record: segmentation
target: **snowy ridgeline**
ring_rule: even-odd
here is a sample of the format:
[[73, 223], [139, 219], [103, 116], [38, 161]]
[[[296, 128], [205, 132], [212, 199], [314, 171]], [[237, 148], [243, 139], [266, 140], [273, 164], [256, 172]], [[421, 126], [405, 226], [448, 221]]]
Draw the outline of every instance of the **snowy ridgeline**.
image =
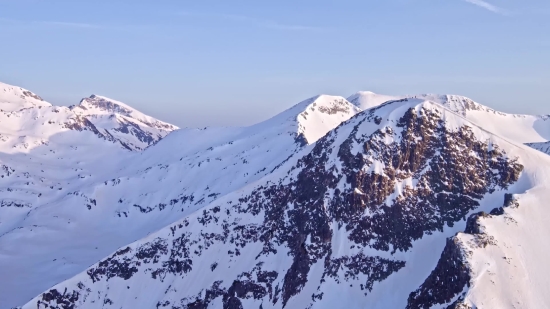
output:
[[0, 279], [0, 308], [201, 308], [443, 308], [544, 308], [550, 302], [545, 259], [549, 248], [541, 235], [550, 235], [546, 222], [550, 213], [543, 204], [549, 197], [550, 156], [538, 151], [550, 140], [550, 124], [546, 117], [504, 114], [460, 96], [444, 95], [385, 96], [363, 91], [348, 98], [322, 95], [304, 101], [262, 123], [242, 128], [181, 129], [146, 115], [121, 102], [94, 95], [69, 108], [52, 106], [30, 91], [0, 83]]

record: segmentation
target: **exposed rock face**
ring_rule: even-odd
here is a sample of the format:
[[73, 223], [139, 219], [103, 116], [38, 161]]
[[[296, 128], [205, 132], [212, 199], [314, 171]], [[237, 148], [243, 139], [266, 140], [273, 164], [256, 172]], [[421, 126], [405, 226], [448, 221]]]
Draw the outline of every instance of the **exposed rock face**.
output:
[[[64, 124], [64, 127], [72, 130], [79, 131], [89, 131], [95, 134], [99, 138], [115, 143], [119, 143], [123, 147], [130, 151], [134, 151], [139, 149], [134, 148], [130, 146], [123, 140], [119, 139], [115, 137], [106, 130], [98, 129], [87, 117], [77, 116], [73, 119], [72, 119]], [[139, 135], [144, 134], [140, 131], [132, 133]], [[148, 144], [152, 143], [151, 139], [149, 139], [144, 142], [149, 142]], [[126, 130], [121, 133], [130, 133], [129, 130]], [[119, 128], [114, 130], [120, 130]]]
[[[351, 239], [363, 245], [372, 244], [373, 248], [380, 250], [409, 250], [412, 241], [421, 238], [423, 234], [441, 230], [445, 224], [451, 226], [456, 222], [464, 219], [469, 212], [479, 206], [478, 200], [497, 189], [504, 188], [518, 179], [522, 166], [503, 157], [497, 148], [489, 150], [488, 145], [476, 139], [468, 127], [462, 127], [455, 131], [448, 131], [439, 115], [426, 109], [420, 111], [420, 117], [415, 110], [409, 109], [396, 125], [402, 132], [396, 132], [388, 127], [378, 130], [370, 136], [359, 136], [356, 132], [342, 144], [339, 153], [342, 159], [346, 178], [352, 188], [357, 188], [365, 194], [358, 194], [356, 190], [345, 195], [336, 193], [335, 216], [347, 221], [348, 229], [352, 230]], [[408, 180], [416, 183], [416, 187], [405, 187], [399, 198], [391, 199], [396, 186]], [[376, 163], [384, 167], [382, 173], [364, 171], [364, 166], [371, 166]], [[351, 150], [354, 142], [364, 145], [363, 153], [353, 154]], [[365, 208], [373, 215], [366, 217], [360, 208]]]
[[40, 101], [44, 101], [41, 97], [27, 90], [23, 90], [23, 96], [25, 97], [29, 97]]
[[[449, 303], [468, 286], [471, 279], [469, 269], [463, 258], [463, 250], [457, 240], [453, 238], [449, 238], [437, 266], [424, 283], [418, 290], [410, 294], [408, 301], [407, 309], [431, 308], [435, 305]], [[449, 309], [454, 308], [450, 305]]]
[[[468, 126], [451, 127], [445, 121], [443, 109], [429, 104], [413, 105], [405, 101], [391, 102], [356, 116], [320, 140], [307, 155], [283, 166], [287, 173], [280, 172], [238, 195], [219, 201], [146, 239], [120, 250], [92, 267], [84, 274], [43, 294], [23, 308], [55, 308], [61, 304], [67, 308], [116, 308], [132, 306], [133, 301], [120, 296], [123, 288], [134, 289], [145, 285], [161, 287], [165, 291], [156, 305], [173, 309], [221, 307], [228, 309], [245, 308], [296, 308], [296, 299], [301, 298], [300, 307], [309, 308], [322, 303], [325, 295], [331, 293], [329, 282], [348, 285], [366, 295], [372, 292], [375, 283], [383, 281], [406, 266], [406, 262], [392, 257], [393, 253], [410, 251], [414, 241], [438, 232], [463, 220], [478, 207], [486, 194], [505, 189], [518, 180], [523, 167], [494, 145], [478, 139]], [[464, 265], [460, 248], [450, 239], [437, 267], [419, 290], [411, 294], [408, 308], [428, 308], [434, 304], [451, 302], [470, 280], [468, 270]], [[407, 107], [397, 119], [391, 119], [382, 110], [392, 104], [400, 104]], [[200, 290], [192, 285], [199, 273], [203, 284]], [[342, 240], [335, 235], [346, 235]], [[345, 248], [336, 252], [334, 247]]]

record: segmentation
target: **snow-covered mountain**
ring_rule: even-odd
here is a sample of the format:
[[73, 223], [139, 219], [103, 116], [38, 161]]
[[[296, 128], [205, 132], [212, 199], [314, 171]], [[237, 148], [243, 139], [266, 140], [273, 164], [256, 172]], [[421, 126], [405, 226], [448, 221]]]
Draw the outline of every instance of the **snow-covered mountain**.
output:
[[[75, 139], [59, 146], [45, 137], [47, 145], [38, 145], [25, 152], [0, 149], [0, 163], [5, 165], [0, 183], [0, 279], [0, 304], [1, 308], [130, 308], [471, 308], [544, 308], [550, 303], [545, 258], [549, 248], [541, 235], [549, 235], [545, 222], [550, 214], [544, 205], [549, 193], [550, 156], [524, 144], [548, 142], [549, 123], [543, 117], [503, 114], [463, 97], [426, 95], [391, 97], [362, 92], [348, 99], [324, 95], [311, 98], [261, 123], [245, 128], [178, 129], [143, 151], [130, 151], [89, 131], [69, 131], [89, 138]], [[113, 114], [116, 128], [125, 120], [154, 129], [174, 129], [113, 100], [94, 96], [67, 110], [110, 132], [121, 133], [104, 124]], [[103, 147], [101, 151], [90, 154], [89, 147]], [[520, 131], [498, 126], [499, 121]]]
[[69, 107], [59, 106], [54, 106], [44, 101], [37, 95], [25, 89], [0, 83], [0, 134], [2, 134], [2, 141], [10, 144], [13, 148], [28, 149], [52, 139], [53, 137], [62, 135], [69, 131], [87, 131], [93, 133], [97, 138], [118, 144], [131, 151], [142, 150], [156, 143], [177, 127], [145, 115], [138, 111], [122, 103], [102, 97], [93, 95], [89, 98], [83, 99], [79, 105]]
[[136, 110], [125, 104], [102, 96], [93, 95], [88, 98], [83, 99], [79, 105], [69, 107], [75, 114], [85, 117], [97, 128], [104, 134], [115, 140], [119, 141], [122, 145], [130, 150], [142, 150], [156, 143], [172, 131], [178, 129], [176, 126], [166, 123], [144, 114]]
[[[267, 175], [295, 153], [360, 111], [341, 97], [319, 96], [300, 103], [286, 111], [262, 123], [246, 128], [225, 128], [187, 129], [176, 131], [156, 145], [140, 153], [126, 151], [121, 147], [89, 134], [94, 142], [89, 146], [79, 144], [71, 155], [59, 152], [65, 148], [59, 146], [55, 156], [33, 158], [35, 153], [47, 153], [49, 149], [35, 148], [29, 156], [36, 160], [40, 170], [35, 166], [20, 166], [27, 156], [14, 163], [14, 158], [7, 156], [5, 162], [13, 169], [3, 186], [11, 192], [9, 201], [15, 201], [20, 207], [0, 208], [0, 248], [10, 248], [0, 255], [0, 265], [12, 264], [9, 268], [0, 268], [0, 277], [18, 278], [0, 288], [0, 292], [13, 298], [13, 305], [37, 294], [56, 283], [69, 278], [121, 246], [140, 238], [173, 222], [225, 195]], [[97, 141], [112, 152], [99, 149], [90, 151], [90, 147], [98, 147]], [[28, 277], [18, 277], [21, 272], [34, 273]], [[27, 176], [35, 181], [20, 181]], [[38, 251], [46, 252], [38, 256], [33, 253]], [[33, 195], [25, 194], [32, 189]], [[26, 239], [22, 243], [16, 239]]]
[[535, 148], [541, 150], [545, 151], [544, 143], [550, 140], [550, 117], [547, 115], [542, 116], [511, 114], [500, 112], [476, 102], [466, 97], [457, 95], [441, 95], [431, 94], [409, 95], [395, 96], [381, 95], [368, 91], [362, 91], [350, 96], [348, 100], [355, 105], [364, 109], [375, 107], [385, 102], [402, 100], [407, 99], [417, 99], [431, 101], [439, 104], [467, 119], [476, 125], [494, 134], [510, 140], [531, 145]]
[[51, 105], [43, 100], [42, 98], [35, 94], [25, 89], [19, 87], [8, 85], [9, 84], [0, 83], [0, 110], [4, 112], [9, 111], [14, 111], [27, 108], [39, 107], [50, 107]]

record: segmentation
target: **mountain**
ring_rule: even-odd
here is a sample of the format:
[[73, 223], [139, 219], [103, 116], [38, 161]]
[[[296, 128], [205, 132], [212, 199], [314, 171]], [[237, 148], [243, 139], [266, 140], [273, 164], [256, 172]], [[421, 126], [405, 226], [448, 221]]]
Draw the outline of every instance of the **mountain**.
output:
[[542, 116], [511, 114], [498, 111], [483, 105], [463, 96], [455, 95], [448, 95], [426, 94], [414, 95], [392, 96], [376, 94], [369, 91], [362, 91], [351, 96], [347, 99], [354, 105], [368, 109], [389, 101], [396, 101], [406, 99], [417, 99], [431, 101], [439, 104], [467, 119], [476, 125], [488, 131], [511, 141], [515, 141], [533, 146], [536, 149], [545, 151], [544, 144], [550, 140], [550, 116], [546, 115]]
[[[365, 92], [367, 99], [320, 95], [304, 101], [263, 122], [244, 128], [177, 129], [144, 150], [130, 150], [86, 130], [65, 132], [89, 137], [85, 140], [75, 138], [58, 145], [45, 136], [46, 145], [32, 146], [25, 152], [0, 148], [0, 163], [6, 166], [0, 179], [0, 277], [9, 279], [0, 281], [0, 308], [174, 308], [452, 308], [545, 308], [550, 301], [546, 262], [549, 212], [544, 205], [549, 196], [550, 157], [527, 144], [549, 142], [547, 117], [504, 114], [461, 96], [420, 95], [390, 98]], [[72, 107], [67, 110], [100, 125], [108, 114], [161, 130], [146, 116], [121, 103], [95, 95], [81, 104], [87, 109]], [[357, 102], [371, 106], [363, 111]]]
[[[60, 227], [59, 221], [77, 230], [60, 230], [77, 238], [80, 230], [77, 226], [81, 223], [86, 225], [88, 217], [74, 215], [78, 210], [78, 205], [93, 205], [93, 200], [83, 196], [76, 197], [74, 193], [86, 188], [92, 188], [96, 184], [112, 179], [125, 164], [121, 163], [140, 153], [139, 149], [126, 142], [135, 132], [114, 132], [113, 127], [103, 127], [95, 121], [100, 117], [104, 117], [108, 113], [90, 112], [86, 115], [77, 114], [68, 107], [62, 106], [55, 106], [42, 100], [38, 95], [22, 88], [1, 84], [0, 141], [0, 242], [5, 245], [0, 251], [0, 276], [4, 278], [33, 269], [30, 265], [41, 267], [37, 262], [50, 258], [47, 251], [36, 260], [32, 260], [42, 248], [47, 248], [49, 244], [59, 242], [62, 238], [55, 239], [48, 232], [54, 232]], [[8, 283], [4, 282], [0, 283], [0, 308], [8, 307], [5, 302], [14, 302], [19, 292], [25, 290], [32, 291], [32, 284], [25, 286], [25, 280], [33, 280], [30, 276], [14, 275], [20, 277], [20, 281]], [[51, 285], [81, 270], [80, 264], [69, 261], [65, 267], [54, 264], [55, 272], [51, 270], [46, 262], [46, 271], [52, 276], [45, 276], [43, 284]], [[28, 235], [40, 234], [35, 244]], [[140, 123], [143, 132], [154, 129]], [[44, 213], [48, 214], [53, 213], [54, 217], [47, 216], [41, 217]], [[11, 261], [22, 257], [17, 263]], [[157, 142], [162, 136], [155, 136]], [[87, 266], [98, 259], [92, 259]], [[90, 225], [98, 225], [91, 220]], [[111, 251], [103, 251], [103, 256]], [[21, 255], [13, 253], [19, 250]], [[60, 278], [55, 274], [63, 274]]]
[[392, 101], [407, 98], [407, 96], [394, 96], [377, 94], [373, 92], [369, 91], [360, 91], [347, 98], [347, 100], [361, 109], [364, 110], [376, 107], [388, 101]]
[[0, 111], [7, 112], [19, 110], [27, 108], [31, 108], [50, 107], [51, 105], [43, 100], [42, 98], [35, 94], [25, 89], [19, 87], [8, 85], [9, 84], [0, 83]]
[[[537, 182], [535, 175], [541, 173], [540, 162], [550, 163], [549, 159], [528, 147], [510, 144], [505, 140], [482, 129], [439, 103], [414, 99], [386, 103], [357, 115], [312, 145], [301, 150], [279, 168], [263, 178], [221, 198], [163, 229], [118, 250], [80, 274], [40, 295], [22, 308], [62, 304], [79, 308], [207, 308], [331, 308], [335, 307], [358, 308], [370, 303], [375, 308], [421, 308], [452, 304], [469, 306], [476, 289], [467, 290], [468, 285], [476, 287], [476, 253], [483, 257], [492, 237], [475, 232], [485, 231], [480, 218], [510, 216], [513, 220], [516, 199], [531, 186], [543, 186], [546, 181]], [[488, 245], [476, 247], [464, 240], [469, 234], [480, 243], [488, 239]], [[541, 305], [540, 301], [524, 297], [521, 302]], [[426, 254], [426, 248], [442, 254], [440, 261], [436, 255]], [[505, 278], [511, 270], [503, 267], [497, 269]], [[487, 292], [488, 287], [480, 290], [480, 296]], [[439, 273], [451, 274], [442, 278]]]
[[144, 114], [136, 110], [125, 104], [102, 96], [93, 95], [88, 98], [83, 99], [79, 105], [69, 107], [75, 114], [85, 117], [106, 136], [118, 141], [125, 147], [131, 150], [142, 150], [156, 143], [172, 131], [179, 129], [176, 126], [166, 123]]
[[550, 140], [550, 121], [548, 116], [541, 116], [523, 115], [503, 113], [482, 105], [468, 98], [454, 95], [436, 96], [438, 95], [424, 95], [420, 97], [439, 103], [456, 112], [482, 128], [507, 139], [524, 143], [530, 143], [545, 142]]
[[[156, 143], [177, 127], [147, 116], [136, 110], [122, 103], [99, 96], [93, 95], [89, 98], [83, 99], [79, 105], [68, 107], [51, 105], [35, 94], [25, 89], [4, 84], [0, 84], [0, 133], [4, 136], [2, 141], [11, 143], [12, 148], [26, 149], [53, 139], [52, 137], [67, 134], [68, 131], [87, 131], [92, 133], [98, 138], [112, 143], [116, 143], [130, 151], [140, 151]], [[68, 134], [80, 137], [83, 134]]]
[[[9, 269], [0, 267], [0, 277], [15, 278], [0, 288], [0, 299], [10, 299], [9, 306], [15, 306], [57, 283], [73, 276], [116, 249], [178, 220], [223, 196], [261, 178], [277, 169], [285, 160], [360, 111], [341, 97], [317, 96], [300, 103], [265, 122], [247, 128], [213, 128], [176, 130], [156, 145], [141, 152], [129, 152], [116, 145], [97, 138], [92, 140], [112, 150], [91, 151], [82, 145], [77, 146], [83, 151], [69, 156], [57, 150], [54, 163], [38, 156], [37, 166], [27, 166], [18, 161], [7, 165], [14, 168], [2, 186], [11, 192], [9, 201], [15, 201], [19, 207], [0, 207], [0, 248], [9, 248], [0, 251], [0, 265], [10, 265]], [[24, 175], [29, 175], [31, 181], [21, 182]], [[32, 273], [34, 276], [17, 276], [23, 272]], [[114, 107], [105, 112], [110, 113], [121, 109]], [[42, 154], [39, 149], [32, 149], [31, 158], [35, 152]], [[5, 163], [15, 159], [7, 155]], [[136, 117], [135, 113], [129, 115], [142, 121], [143, 117]], [[101, 115], [101, 111], [93, 111], [93, 115]], [[126, 118], [129, 113], [120, 112]], [[64, 167], [60, 163], [69, 163]], [[1, 302], [0, 307], [7, 307]]]

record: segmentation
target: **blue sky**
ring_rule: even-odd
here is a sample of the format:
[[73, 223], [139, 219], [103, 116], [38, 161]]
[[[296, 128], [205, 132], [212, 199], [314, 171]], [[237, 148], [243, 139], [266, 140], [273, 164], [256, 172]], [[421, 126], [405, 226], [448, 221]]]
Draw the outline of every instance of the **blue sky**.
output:
[[550, 112], [550, 96], [546, 95], [550, 84], [550, 0], [420, 0], [260, 1], [78, 0], [0, 0], [0, 81], [28, 88], [55, 104], [70, 105], [93, 93], [123, 101], [151, 115], [181, 126], [246, 125], [262, 120], [306, 98], [322, 93], [347, 96], [361, 89], [388, 94], [447, 93], [466, 95], [481, 103], [504, 111], [541, 114]]

